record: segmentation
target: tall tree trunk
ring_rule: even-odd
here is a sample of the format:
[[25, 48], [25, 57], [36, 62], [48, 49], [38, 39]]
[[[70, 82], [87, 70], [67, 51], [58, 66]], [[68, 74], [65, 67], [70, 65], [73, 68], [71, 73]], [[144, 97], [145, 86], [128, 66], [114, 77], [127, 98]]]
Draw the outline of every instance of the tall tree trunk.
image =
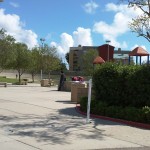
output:
[[19, 68], [18, 72], [19, 78], [19, 84], [21, 84], [21, 72]]
[[50, 72], [49, 70], [48, 79], [49, 77], [49, 83], [50, 81]]
[[34, 76], [35, 76], [33, 72], [32, 74], [32, 81], [34, 84]]

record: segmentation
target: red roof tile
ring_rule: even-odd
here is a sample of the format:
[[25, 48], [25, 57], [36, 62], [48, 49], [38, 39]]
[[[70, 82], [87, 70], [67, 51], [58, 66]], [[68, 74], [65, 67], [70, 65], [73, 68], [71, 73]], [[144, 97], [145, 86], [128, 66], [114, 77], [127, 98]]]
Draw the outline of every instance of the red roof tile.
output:
[[94, 59], [93, 64], [101, 64], [106, 62], [99, 56], [98, 56]]
[[129, 56], [148, 56], [150, 54], [148, 52], [141, 47], [137, 47], [129, 53]]

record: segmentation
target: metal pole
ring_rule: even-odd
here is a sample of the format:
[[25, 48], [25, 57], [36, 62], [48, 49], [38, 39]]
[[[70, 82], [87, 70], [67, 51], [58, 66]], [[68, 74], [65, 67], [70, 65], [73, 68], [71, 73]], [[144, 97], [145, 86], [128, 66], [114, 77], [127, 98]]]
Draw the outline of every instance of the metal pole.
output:
[[136, 56], [136, 66], [138, 63], [138, 56]]
[[106, 40], [106, 43], [108, 43], [108, 48], [107, 57], [107, 61], [109, 61], [109, 44], [111, 41], [110, 40]]
[[42, 68], [41, 70], [41, 81], [42, 79]]
[[141, 64], [141, 55], [140, 57], [140, 66]]
[[86, 122], [89, 123], [90, 123], [89, 118], [90, 120], [90, 111], [91, 97], [91, 93], [92, 83], [92, 79], [90, 79], [89, 82], [88, 94], [88, 98], [87, 111], [87, 118]]
[[[42, 46], [42, 50], [44, 47], [44, 43], [45, 39], [44, 38], [40, 38], [40, 39]], [[41, 80], [43, 79], [43, 75], [42, 77], [43, 71], [42, 72], [43, 66], [43, 54], [42, 57], [42, 62], [41, 75]]]

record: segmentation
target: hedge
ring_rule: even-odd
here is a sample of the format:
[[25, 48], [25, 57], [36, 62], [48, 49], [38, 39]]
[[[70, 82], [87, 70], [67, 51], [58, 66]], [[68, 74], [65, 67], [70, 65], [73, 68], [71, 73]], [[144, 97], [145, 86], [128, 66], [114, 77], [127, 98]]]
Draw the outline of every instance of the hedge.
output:
[[146, 106], [150, 106], [150, 66], [148, 65], [140, 65], [142, 66], [136, 65], [125, 65], [127, 66], [120, 65], [113, 63], [107, 63], [103, 64], [94, 71], [93, 76], [93, 87], [95, 99], [107, 104], [109, 106], [115, 106], [128, 107], [126, 106], [140, 108]]
[[[131, 107], [113, 106], [109, 106], [104, 102], [99, 101], [92, 99], [91, 104], [91, 110], [90, 110], [92, 114], [100, 115], [114, 118], [137, 122], [150, 124], [150, 107], [146, 106], [141, 108]], [[86, 112], [87, 108], [87, 97], [82, 97], [80, 101], [81, 110], [85, 112]]]

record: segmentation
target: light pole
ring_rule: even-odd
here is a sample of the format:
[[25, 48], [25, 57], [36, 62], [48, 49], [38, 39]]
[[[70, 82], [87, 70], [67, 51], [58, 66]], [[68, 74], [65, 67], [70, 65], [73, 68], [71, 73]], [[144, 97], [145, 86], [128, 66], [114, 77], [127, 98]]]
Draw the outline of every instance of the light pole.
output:
[[107, 57], [107, 61], [109, 61], [109, 44], [111, 41], [110, 40], [106, 40], [107, 45], [108, 43], [108, 48]]
[[45, 39], [44, 38], [40, 38], [41, 44], [42, 44], [41, 49], [42, 61], [41, 74], [41, 81], [43, 78], [42, 76], [43, 72], [42, 74], [43, 64], [43, 56], [42, 51], [44, 47], [44, 43]]

